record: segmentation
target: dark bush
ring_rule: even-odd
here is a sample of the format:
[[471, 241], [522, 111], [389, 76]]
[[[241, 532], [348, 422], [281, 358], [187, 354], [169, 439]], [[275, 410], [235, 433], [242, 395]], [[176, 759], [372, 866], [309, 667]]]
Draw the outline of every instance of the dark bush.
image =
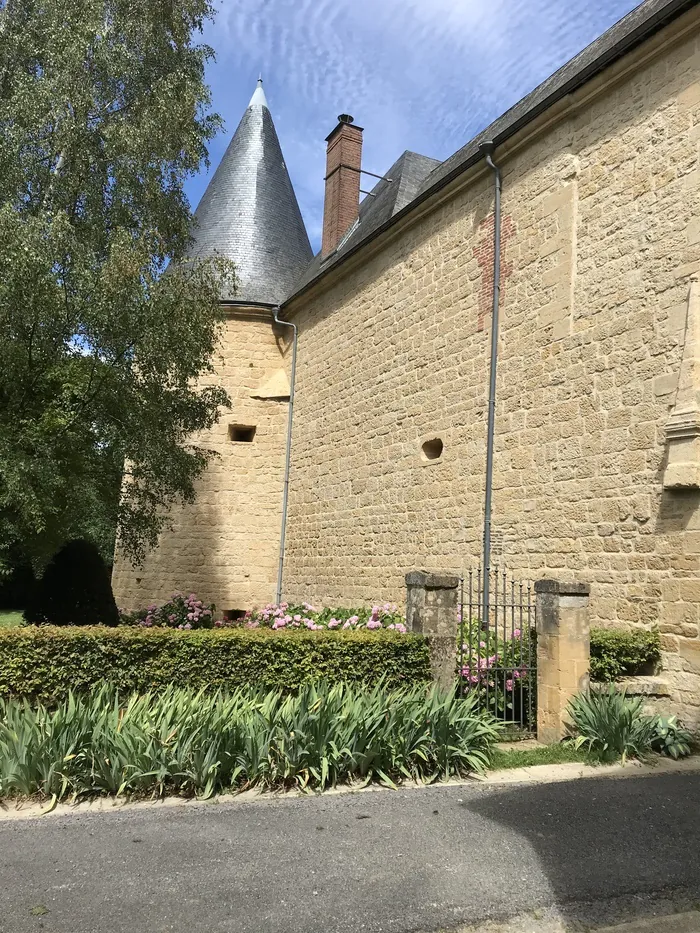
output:
[[154, 690], [167, 686], [225, 689], [251, 684], [290, 692], [311, 681], [375, 683], [381, 679], [389, 688], [432, 680], [428, 642], [422, 636], [385, 631], [327, 632], [273, 632], [268, 629], [224, 629], [181, 631], [165, 628], [99, 627], [79, 628], [42, 626], [0, 630], [0, 697], [20, 697], [52, 703], [63, 699], [70, 689], [85, 693], [108, 681], [124, 692]]
[[119, 619], [108, 570], [96, 547], [86, 540], [74, 540], [63, 546], [49, 562], [32, 598], [24, 612], [24, 618], [28, 623], [39, 625], [48, 624], [60, 626], [73, 625], [98, 625], [117, 626]]
[[6, 573], [0, 575], [0, 610], [14, 610], [21, 609], [26, 606], [36, 588], [36, 581], [30, 564], [18, 560], [17, 562], [8, 561], [11, 569]]
[[659, 632], [642, 630], [626, 631], [615, 629], [592, 628], [590, 635], [590, 675], [592, 681], [603, 682], [613, 681], [625, 676], [652, 674], [661, 659]]

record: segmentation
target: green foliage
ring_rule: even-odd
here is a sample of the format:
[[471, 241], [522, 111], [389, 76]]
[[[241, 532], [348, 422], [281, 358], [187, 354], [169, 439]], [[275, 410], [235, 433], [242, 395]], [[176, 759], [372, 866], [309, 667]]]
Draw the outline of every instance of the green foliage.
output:
[[428, 645], [421, 636], [388, 632], [272, 632], [266, 629], [220, 629], [185, 632], [163, 628], [102, 627], [64, 628], [34, 626], [17, 629], [0, 629], [0, 697], [26, 697], [32, 701], [54, 702], [65, 698], [69, 690], [87, 692], [108, 681], [124, 693], [163, 689], [170, 686], [229, 690], [252, 683], [266, 689], [296, 690], [305, 682], [316, 680], [375, 683], [383, 677], [389, 687], [426, 682], [432, 678]]
[[642, 757], [650, 751], [655, 724], [651, 717], [645, 717], [642, 712], [642, 698], [627, 698], [624, 691], [619, 691], [612, 684], [606, 692], [594, 691], [574, 697], [570, 702], [568, 709], [576, 735], [576, 747], [585, 746], [603, 761], [620, 759], [624, 762], [627, 757]]
[[667, 717], [658, 716], [656, 720], [654, 734], [652, 740], [652, 750], [664, 754], [674, 759], [688, 756], [691, 752], [692, 735], [689, 731], [679, 724], [675, 716]]
[[94, 794], [175, 793], [208, 797], [217, 792], [257, 786], [264, 788], [297, 786], [304, 790], [328, 788], [342, 782], [380, 782], [392, 786], [401, 779], [432, 781], [484, 770], [492, 743], [499, 737], [498, 727], [488, 714], [478, 711], [474, 700], [457, 698], [454, 691], [422, 686], [396, 691], [381, 684], [372, 688], [326, 683], [304, 685], [296, 695], [242, 688], [227, 694], [175, 689], [122, 697], [113, 688], [103, 687], [89, 698], [71, 694], [53, 710], [17, 701], [0, 701], [0, 796], [37, 794], [58, 799]]
[[109, 573], [96, 547], [87, 541], [76, 540], [65, 544], [49, 563], [24, 614], [25, 621], [31, 624], [49, 624], [58, 626], [75, 625], [117, 625], [119, 620], [117, 607], [112, 590]]
[[[211, 454], [191, 443], [192, 434], [213, 424], [228, 401], [223, 389], [206, 384], [220, 332], [219, 294], [235, 287], [232, 265], [223, 259], [187, 260], [192, 216], [182, 185], [206, 160], [206, 145], [221, 123], [207, 112], [211, 98], [203, 72], [213, 51], [194, 40], [214, 11], [212, 0], [0, 0], [0, 419], [0, 563], [11, 565], [16, 550], [40, 568], [64, 541], [86, 536], [108, 554], [117, 524], [124, 554], [136, 561], [156, 542], [171, 502], [194, 498], [194, 483]], [[128, 465], [122, 496], [120, 488], [125, 461]]]
[[613, 681], [622, 677], [652, 672], [661, 659], [660, 638], [658, 631], [635, 630], [630, 632], [614, 629], [592, 628], [590, 635], [590, 672], [591, 680], [597, 682]]
[[653, 750], [668, 754], [676, 758], [690, 753], [690, 734], [677, 724], [674, 718], [668, 721], [661, 717], [645, 715], [642, 710], [643, 698], [628, 698], [625, 693], [611, 684], [606, 691], [594, 691], [576, 696], [570, 701], [568, 710], [576, 737], [576, 748], [584, 746], [603, 761], [622, 759], [623, 764], [627, 757], [642, 758]]

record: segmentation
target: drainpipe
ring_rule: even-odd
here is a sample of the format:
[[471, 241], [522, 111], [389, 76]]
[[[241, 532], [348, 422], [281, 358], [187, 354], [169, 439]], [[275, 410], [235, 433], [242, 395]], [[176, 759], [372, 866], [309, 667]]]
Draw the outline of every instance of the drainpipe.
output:
[[484, 141], [480, 147], [480, 151], [494, 174], [494, 257], [493, 280], [493, 298], [489, 384], [486, 468], [483, 540], [483, 612], [482, 625], [489, 627], [490, 609], [491, 518], [492, 510], [493, 460], [495, 421], [496, 383], [498, 350], [500, 291], [501, 193], [501, 177], [500, 170], [492, 158], [495, 148], [493, 141]]
[[280, 306], [277, 306], [273, 311], [273, 317], [276, 324], [293, 328], [292, 358], [286, 446], [282, 511], [276, 596], [276, 604], [280, 604], [282, 600], [282, 587], [285, 547], [287, 510], [288, 506], [289, 481], [291, 457], [292, 429], [296, 370], [298, 329], [294, 323], [279, 319]]

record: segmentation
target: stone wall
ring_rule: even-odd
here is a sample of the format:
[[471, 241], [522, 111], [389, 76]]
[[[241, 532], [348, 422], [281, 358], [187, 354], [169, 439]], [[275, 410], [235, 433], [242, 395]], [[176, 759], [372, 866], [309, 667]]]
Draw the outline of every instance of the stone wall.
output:
[[[159, 547], [148, 556], [144, 565], [134, 571], [122, 558], [117, 558], [112, 580], [118, 605], [130, 609], [167, 599], [175, 591], [195, 591], [202, 599], [215, 602], [218, 611], [239, 610], [273, 601], [275, 593], [289, 390], [287, 371], [290, 353], [284, 341], [274, 333], [270, 317], [237, 315], [228, 317], [216, 366], [216, 377], [228, 392], [233, 404], [214, 428], [196, 441], [219, 454], [199, 480], [196, 503], [172, 510], [173, 529], [162, 534]], [[230, 434], [233, 425], [256, 427], [253, 441], [235, 441]]]
[[[527, 579], [558, 576], [590, 583], [592, 624], [660, 627], [677, 705], [689, 719], [700, 719], [700, 491], [664, 492], [665, 425], [673, 399], [682, 354], [689, 276], [700, 268], [700, 59], [697, 9], [571, 96], [548, 122], [495, 152], [503, 170], [503, 220], [506, 233], [495, 446], [494, 525], [496, 548], [509, 568]], [[288, 598], [348, 604], [380, 598], [403, 602], [403, 574], [412, 568], [460, 572], [479, 557], [481, 533], [490, 315], [484, 282], [492, 224], [492, 177], [485, 171], [475, 171], [431, 211], [364, 250], [363, 262], [347, 263], [289, 309], [300, 330], [285, 588]], [[426, 459], [421, 444], [438, 436], [445, 446], [439, 459]]]

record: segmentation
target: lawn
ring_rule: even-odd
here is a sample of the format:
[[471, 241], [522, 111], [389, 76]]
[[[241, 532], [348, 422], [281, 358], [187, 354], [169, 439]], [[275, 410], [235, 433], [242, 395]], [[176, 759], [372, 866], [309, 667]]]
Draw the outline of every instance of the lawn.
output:
[[492, 753], [490, 768], [496, 770], [523, 767], [529, 767], [546, 764], [557, 764], [571, 762], [584, 762], [593, 763], [590, 755], [585, 749], [575, 749], [571, 743], [565, 743], [559, 745], [543, 746], [535, 748], [518, 749], [516, 744], [513, 750], [505, 750], [501, 747], [495, 748]]
[[10, 611], [0, 610], [0, 627], [8, 627], [17, 626], [22, 624], [22, 611]]

